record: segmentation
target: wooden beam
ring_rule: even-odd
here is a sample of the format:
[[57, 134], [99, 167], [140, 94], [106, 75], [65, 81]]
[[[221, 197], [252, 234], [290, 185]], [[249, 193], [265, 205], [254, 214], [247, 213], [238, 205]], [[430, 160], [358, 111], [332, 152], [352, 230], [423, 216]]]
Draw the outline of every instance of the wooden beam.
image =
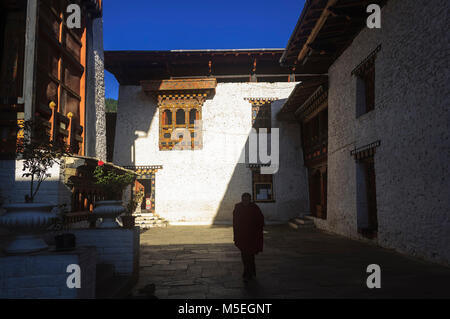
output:
[[333, 6], [337, 3], [338, 0], [329, 0], [327, 4], [320, 17], [316, 23], [308, 38], [306, 42], [303, 46], [300, 52], [297, 57], [297, 61], [299, 61], [303, 59], [309, 50], [308, 48], [308, 44], [312, 43], [315, 39], [322, 27], [325, 23], [327, 19], [330, 14], [330, 11], [326, 10], [330, 7]]

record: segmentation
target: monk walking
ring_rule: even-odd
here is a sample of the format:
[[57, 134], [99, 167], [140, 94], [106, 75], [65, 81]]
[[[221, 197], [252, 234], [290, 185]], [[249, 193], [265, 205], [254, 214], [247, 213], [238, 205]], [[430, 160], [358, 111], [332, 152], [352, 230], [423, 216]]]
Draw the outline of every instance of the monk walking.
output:
[[235, 244], [241, 251], [242, 259], [244, 267], [243, 277], [245, 281], [252, 279], [256, 276], [255, 259], [256, 254], [263, 251], [263, 235], [264, 217], [259, 207], [255, 203], [251, 202], [251, 196], [248, 192], [241, 195], [242, 201], [236, 205], [233, 214], [233, 220], [234, 240]]

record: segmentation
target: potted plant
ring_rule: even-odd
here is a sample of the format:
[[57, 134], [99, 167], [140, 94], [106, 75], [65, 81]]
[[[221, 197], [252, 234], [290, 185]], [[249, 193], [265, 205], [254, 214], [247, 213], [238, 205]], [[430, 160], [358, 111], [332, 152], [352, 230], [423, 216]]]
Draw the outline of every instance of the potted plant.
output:
[[36, 203], [35, 199], [42, 183], [52, 175], [48, 173], [49, 169], [55, 165], [59, 165], [62, 157], [67, 154], [65, 146], [50, 139], [47, 133], [47, 127], [41, 122], [28, 120], [23, 123], [23, 140], [19, 141], [16, 154], [18, 159], [23, 161], [23, 172], [22, 177], [30, 178], [30, 184], [29, 193], [25, 195], [25, 202], [6, 205], [4, 207], [6, 213], [0, 217], [0, 224], [8, 228], [18, 234], [5, 250], [6, 253], [16, 254], [33, 252], [48, 249], [47, 245], [40, 235], [55, 221], [56, 215], [53, 211], [55, 205], [48, 203]]
[[120, 225], [116, 222], [116, 217], [125, 212], [125, 208], [122, 205], [122, 201], [121, 199], [123, 191], [126, 187], [134, 182], [135, 175], [127, 172], [117, 172], [117, 170], [111, 167], [107, 168], [104, 162], [100, 161], [94, 171], [93, 175], [95, 179], [95, 183], [101, 187], [106, 196], [106, 200], [97, 202], [93, 212], [96, 217], [102, 218], [102, 222], [99, 226], [99, 228], [116, 228]]

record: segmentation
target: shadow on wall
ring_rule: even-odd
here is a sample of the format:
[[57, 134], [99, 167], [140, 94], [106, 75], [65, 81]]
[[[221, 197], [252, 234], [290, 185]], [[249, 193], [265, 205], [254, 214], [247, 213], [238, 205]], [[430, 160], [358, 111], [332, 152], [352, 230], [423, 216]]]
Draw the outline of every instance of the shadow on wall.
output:
[[[123, 101], [127, 99], [121, 96], [121, 92], [119, 89], [119, 94], [116, 123], [122, 123], [121, 128], [125, 127], [125, 130], [118, 131], [118, 125], [115, 126], [115, 137], [121, 135], [120, 144], [118, 146], [116, 137], [112, 143], [114, 146], [112, 162], [118, 165], [128, 166], [132, 166], [136, 165], [136, 141], [140, 138], [145, 137], [150, 131], [151, 126], [155, 120], [156, 107], [149, 107], [149, 105], [154, 105], [150, 100], [154, 98], [147, 96], [140, 87], [138, 92], [134, 92], [137, 96], [139, 103], [133, 104], [133, 109], [125, 109], [128, 105], [125, 106]], [[138, 118], [134, 114], [139, 114]]]
[[[280, 147], [279, 151], [280, 167], [279, 171], [273, 175], [273, 189], [276, 201], [259, 204], [267, 220], [283, 222], [309, 211], [307, 192], [306, 178], [300, 141], [300, 131], [297, 122], [287, 123], [274, 120], [277, 111], [285, 101], [285, 99], [273, 102], [272, 119], [272, 126], [279, 126]], [[138, 139], [147, 137], [150, 131], [156, 131], [152, 125], [159, 125], [156, 116], [156, 102], [139, 87], [133, 89], [129, 88], [120, 91], [117, 119], [116, 136], [114, 155], [114, 163], [122, 165], [136, 165], [142, 163], [149, 163], [146, 165], [160, 164], [165, 165], [164, 160], [160, 163], [152, 163], [155, 159], [145, 158], [145, 154], [136, 154], [136, 143]], [[217, 180], [217, 187], [223, 194], [217, 194], [214, 204], [209, 213], [209, 222], [216, 224], [230, 224], [232, 220], [232, 214], [235, 204], [240, 202], [242, 193], [247, 192], [253, 195], [252, 171], [248, 165], [249, 134], [241, 142], [246, 141], [240, 150], [240, 158], [245, 158], [245, 162], [241, 163], [234, 159], [220, 163], [221, 158], [216, 154], [205, 154], [220, 162], [210, 161], [212, 166], [207, 168], [212, 172], [218, 169], [224, 169], [229, 172], [225, 180]], [[158, 197], [158, 191], [161, 181], [156, 173], [156, 197]], [[158, 141], [151, 140], [151, 147], [158, 147]], [[249, 103], [249, 112], [251, 112], [251, 104]], [[194, 197], [201, 194], [192, 194]], [[155, 210], [158, 214], [158, 205]], [[179, 211], [183, 208], [175, 208]], [[256, 120], [260, 119], [258, 114]]]
[[[277, 172], [270, 177], [270, 175], [262, 175], [264, 182], [271, 180], [272, 184], [273, 201], [261, 202], [256, 202], [264, 214], [266, 222], [273, 222], [278, 223], [286, 222], [292, 218], [305, 214], [309, 214], [309, 201], [307, 185], [307, 172], [304, 166], [302, 149], [301, 148], [301, 140], [300, 129], [297, 123], [278, 122], [274, 125], [274, 118], [278, 109], [285, 103], [286, 99], [282, 99], [272, 103], [272, 126], [276, 126], [279, 130], [279, 167]], [[240, 158], [245, 159], [245, 163], [236, 163], [234, 170], [215, 216], [213, 220], [213, 224], [228, 224], [232, 223], [232, 216], [235, 204], [241, 202], [241, 195], [246, 192], [251, 194], [254, 201], [255, 194], [252, 169], [249, 166], [250, 162], [249, 157], [249, 150], [250, 136], [248, 136], [244, 148], [242, 149]], [[271, 149], [271, 140], [269, 136], [267, 140], [267, 156], [276, 156]], [[262, 119], [259, 112], [255, 120], [255, 124]], [[259, 154], [258, 156], [258, 163], [263, 164]]]

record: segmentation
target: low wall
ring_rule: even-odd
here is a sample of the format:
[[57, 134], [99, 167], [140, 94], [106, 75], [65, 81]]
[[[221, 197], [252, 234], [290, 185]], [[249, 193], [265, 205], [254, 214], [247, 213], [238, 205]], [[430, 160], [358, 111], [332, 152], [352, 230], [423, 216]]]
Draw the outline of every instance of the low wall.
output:
[[84, 246], [95, 246], [98, 255], [97, 259], [97, 263], [104, 263], [114, 265], [116, 274], [121, 275], [134, 275], [138, 274], [139, 266], [139, 255], [140, 241], [139, 228], [131, 229], [116, 228], [118, 229], [73, 229], [68, 232], [75, 234], [77, 247]]
[[[33, 298], [46, 299], [95, 299], [96, 270], [97, 256], [96, 249], [92, 247], [82, 247], [70, 252], [56, 252], [48, 251], [22, 256], [10, 256], [0, 255], [0, 298], [29, 299]], [[72, 274], [67, 272], [67, 267], [72, 264], [80, 265], [81, 275], [81, 288], [67, 288], [67, 279]]]

